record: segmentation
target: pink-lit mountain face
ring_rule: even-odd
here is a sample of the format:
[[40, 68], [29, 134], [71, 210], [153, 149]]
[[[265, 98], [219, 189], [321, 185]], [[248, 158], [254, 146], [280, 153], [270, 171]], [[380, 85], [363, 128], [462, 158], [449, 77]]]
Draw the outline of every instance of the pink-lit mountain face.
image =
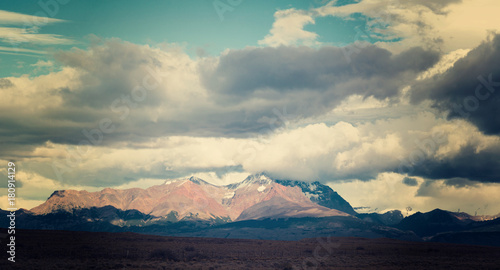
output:
[[70, 211], [83, 208], [100, 207], [109, 205], [124, 210], [137, 210], [143, 213], [159, 217], [175, 214], [178, 219], [200, 219], [207, 220], [220, 218], [230, 220], [260, 219], [270, 217], [307, 217], [348, 216], [353, 213], [352, 207], [329, 187], [317, 183], [309, 183], [297, 181], [286, 181], [274, 180], [263, 174], [255, 174], [238, 183], [224, 186], [217, 186], [195, 177], [184, 179], [167, 181], [162, 185], [153, 186], [146, 189], [135, 188], [122, 190], [107, 188], [98, 192], [93, 192], [69, 190], [55, 191], [46, 202], [32, 209], [35, 214], [45, 214], [60, 211]]

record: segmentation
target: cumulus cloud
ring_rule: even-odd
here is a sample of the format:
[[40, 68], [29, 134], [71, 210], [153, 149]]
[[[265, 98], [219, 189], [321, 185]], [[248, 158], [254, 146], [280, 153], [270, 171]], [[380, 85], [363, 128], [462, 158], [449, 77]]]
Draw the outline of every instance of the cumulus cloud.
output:
[[[98, 108], [109, 107], [115, 99], [125, 95], [131, 96], [131, 92], [138, 87], [155, 86], [146, 93], [146, 98], [141, 96], [142, 91], [136, 90], [136, 97], [142, 104], [153, 105], [160, 105], [162, 101], [169, 101], [180, 102], [189, 94], [199, 94], [200, 89], [195, 85], [196, 79], [192, 74], [194, 62], [178, 48], [167, 48], [163, 50], [159, 48], [152, 48], [146, 45], [138, 45], [116, 39], [112, 39], [100, 44], [95, 44], [86, 50], [75, 48], [69, 51], [60, 51], [54, 56], [62, 65], [76, 69], [82, 74], [81, 81], [82, 87], [65, 92], [63, 98], [68, 105], [88, 106]], [[184, 85], [180, 84], [180, 80]]]
[[[274, 14], [275, 20], [269, 34], [259, 41], [260, 45], [275, 47], [281, 45], [305, 45], [310, 46], [319, 45], [318, 39], [320, 35], [304, 29], [306, 25], [315, 24], [317, 18], [334, 16], [349, 20], [356, 20], [365, 19], [365, 27], [357, 28], [356, 38], [360, 38], [371, 43], [375, 43], [382, 47], [389, 48], [393, 51], [401, 51], [416, 46], [435, 49], [445, 47], [447, 51], [468, 48], [450, 44], [452, 40], [456, 42], [460, 35], [460, 42], [464, 41], [463, 33], [457, 33], [456, 29], [449, 29], [450, 22], [457, 23], [457, 15], [462, 16], [462, 9], [453, 10], [463, 0], [448, 0], [444, 1], [416, 0], [409, 1], [393, 0], [388, 1], [380, 0], [363, 0], [349, 4], [339, 5], [337, 1], [331, 1], [321, 7], [308, 10], [298, 10], [294, 9], [280, 10]], [[488, 10], [468, 0], [466, 5], [477, 13], [483, 13]], [[485, 32], [480, 35], [479, 40], [475, 38], [476, 43], [484, 37]], [[483, 31], [491, 29], [480, 25]], [[496, 20], [493, 14], [488, 14], [491, 19]], [[496, 26], [492, 22], [490, 26]]]
[[402, 46], [407, 48], [409, 44], [417, 45], [429, 48], [434, 48], [443, 40], [435, 27], [435, 23], [447, 15], [444, 8], [453, 3], [461, 2], [460, 0], [442, 1], [438, 3], [434, 3], [430, 1], [406, 1], [394, 0], [390, 1], [374, 0], [365, 0], [356, 3], [339, 6], [335, 6], [331, 3], [315, 10], [322, 16], [333, 16], [349, 18], [357, 14], [361, 14], [367, 17], [367, 22], [366, 29], [362, 30], [367, 35], [369, 40], [390, 40], [389, 42], [381, 41], [378, 43], [381, 45], [391, 46], [394, 39], [403, 39], [398, 42], [398, 46]]
[[[206, 96], [204, 89], [199, 86], [195, 63], [185, 54], [176, 48], [152, 48], [115, 40], [111, 40], [100, 44], [95, 44], [87, 50], [74, 49], [56, 54], [61, 70], [38, 76], [30, 77], [26, 76], [3, 78], [1, 91], [6, 104], [0, 108], [2, 114], [0, 121], [4, 125], [16, 126], [17, 136], [11, 136], [10, 130], [1, 130], [0, 137], [9, 145], [18, 145], [17, 149], [23, 145], [39, 145], [47, 141], [77, 145], [84, 141], [96, 145], [104, 145], [123, 141], [144, 139], [189, 131], [190, 120], [198, 123], [197, 130], [203, 129], [204, 124], [209, 125], [210, 121], [203, 122], [210, 116], [197, 118], [196, 114], [203, 116], [210, 110], [210, 104], [206, 104]], [[105, 123], [112, 122], [109, 128], [115, 132], [106, 133], [99, 129], [103, 119]], [[46, 64], [40, 62], [34, 65]]]
[[303, 45], [308, 46], [321, 44], [316, 40], [318, 36], [317, 34], [303, 29], [305, 25], [311, 24], [315, 23], [314, 19], [307, 11], [299, 10], [291, 8], [293, 9], [281, 10], [277, 11], [274, 15], [275, 20], [269, 34], [265, 36], [262, 40], [258, 41], [258, 45], [265, 45], [273, 47], [283, 45], [287, 46], [292, 45]]
[[52, 71], [54, 66], [54, 62], [49, 60], [47, 61], [39, 60], [34, 64], [29, 65], [32, 67], [34, 67], [34, 72], [39, 72], [43, 70], [47, 70]]
[[[337, 2], [331, 2], [325, 6], [315, 9], [318, 17], [333, 16], [345, 18], [351, 18], [360, 14], [366, 17], [366, 27], [360, 30], [365, 38], [369, 41], [382, 47], [389, 48], [393, 51], [400, 51], [412, 46], [418, 46], [443, 50], [445, 52], [450, 52], [459, 49], [469, 49], [477, 46], [487, 35], [488, 31], [499, 29], [499, 18], [491, 7], [497, 3], [493, 0], [484, 0], [480, 1], [468, 0], [431, 1], [423, 0], [408, 1], [392, 0], [388, 1], [382, 0], [364, 0], [356, 3], [339, 6], [333, 5]], [[476, 16], [482, 20], [465, 20], [462, 18], [468, 18]]]
[[427, 133], [420, 134], [415, 141], [413, 150], [409, 150], [408, 154], [401, 162], [397, 172], [433, 179], [466, 178], [471, 180], [483, 182], [500, 182], [500, 176], [497, 169], [500, 152], [500, 138], [497, 136], [485, 135], [474, 126], [464, 120], [450, 122], [436, 125]]
[[[1, 91], [6, 104], [0, 109], [3, 113], [0, 120], [5, 126], [15, 123], [17, 136], [12, 136], [9, 130], [0, 130], [0, 137], [9, 145], [17, 145], [16, 149], [29, 145], [39, 145], [48, 141], [61, 144], [81, 144], [106, 145], [144, 141], [160, 137], [177, 135], [198, 136], [246, 137], [270, 132], [287, 122], [328, 112], [340, 104], [342, 100], [352, 95], [383, 100], [396, 96], [402, 83], [413, 79], [423, 70], [433, 65], [439, 58], [437, 53], [416, 48], [397, 55], [372, 46], [366, 48], [348, 65], [340, 48], [330, 47], [315, 49], [303, 47], [249, 48], [238, 51], [231, 51], [217, 59], [193, 60], [179, 48], [174, 46], [154, 47], [134, 44], [112, 39], [94, 44], [86, 50], [76, 48], [56, 54], [57, 65], [62, 65], [61, 69], [45, 75], [30, 77], [26, 76], [3, 78]], [[52, 65], [48, 62], [37, 62], [36, 67]], [[110, 132], [101, 130], [104, 125]]]

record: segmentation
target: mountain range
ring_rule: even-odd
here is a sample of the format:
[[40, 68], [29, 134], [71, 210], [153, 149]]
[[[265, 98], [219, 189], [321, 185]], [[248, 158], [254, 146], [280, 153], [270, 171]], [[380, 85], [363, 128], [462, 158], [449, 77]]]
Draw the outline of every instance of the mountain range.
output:
[[[249, 176], [241, 182], [223, 186], [217, 186], [195, 177], [167, 181], [163, 184], [146, 188], [116, 189], [106, 188], [97, 192], [66, 190], [55, 191], [44, 203], [29, 210], [21, 209], [16, 212], [16, 222], [20, 228], [33, 229], [122, 232], [127, 231], [151, 234], [179, 236], [287, 240], [299, 240], [305, 238], [332, 236], [378, 238], [382, 237], [406, 240], [461, 243], [500, 246], [500, 216], [472, 216], [465, 213], [452, 212], [438, 209], [425, 213], [418, 212], [405, 218], [399, 210], [389, 211], [383, 214], [373, 213], [364, 214], [356, 213], [350, 204], [331, 188], [318, 182], [309, 182], [273, 179], [264, 173]], [[8, 220], [3, 217], [0, 221], [0, 227], [8, 228]], [[0, 210], [0, 215], [4, 217], [9, 213]]]
[[224, 186], [217, 186], [195, 177], [167, 181], [162, 185], [158, 185], [145, 189], [135, 188], [122, 190], [107, 188], [97, 192], [66, 190], [55, 191], [44, 203], [32, 209], [32, 212], [39, 215], [51, 213], [58, 211], [72, 211], [76, 209], [110, 206], [123, 210], [136, 210], [146, 214], [159, 217], [173, 215], [179, 220], [188, 219], [199, 219], [203, 220], [220, 219], [231, 221], [250, 219], [259, 219], [269, 217], [307, 217], [344, 216], [356, 214], [351, 205], [329, 187], [318, 182], [310, 183], [297, 181], [275, 180], [262, 173], [261, 174], [251, 175], [241, 182]]

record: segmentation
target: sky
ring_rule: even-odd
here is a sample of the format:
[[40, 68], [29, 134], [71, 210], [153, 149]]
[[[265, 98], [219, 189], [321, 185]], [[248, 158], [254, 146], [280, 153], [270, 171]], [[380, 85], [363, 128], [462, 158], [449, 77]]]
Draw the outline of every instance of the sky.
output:
[[[132, 1], [23, 0], [0, 2], [0, 162], [0, 177], [7, 180], [7, 162], [16, 162], [17, 206], [29, 209], [44, 202], [54, 190], [69, 189], [96, 191], [108, 187], [116, 188], [147, 187], [163, 183], [167, 179], [196, 176], [218, 185], [241, 181], [250, 174], [264, 172], [275, 178], [320, 182], [329, 185], [354, 206], [378, 212], [409, 207], [416, 211], [429, 211], [436, 208], [488, 215], [500, 214], [500, 13], [500, 3], [495, 0], [366, 0], [256, 1], [242, 0]], [[0, 190], [0, 208], [7, 208], [6, 184]]]

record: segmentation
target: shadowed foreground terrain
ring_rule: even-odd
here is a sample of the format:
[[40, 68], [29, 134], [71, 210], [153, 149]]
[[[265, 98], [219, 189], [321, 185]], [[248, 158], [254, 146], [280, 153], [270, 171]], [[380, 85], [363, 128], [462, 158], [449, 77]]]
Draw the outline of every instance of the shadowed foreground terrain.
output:
[[[8, 262], [4, 251], [0, 265], [0, 269], [446, 269], [500, 269], [500, 248], [436, 243], [410, 242], [386, 239], [344, 238], [320, 238], [297, 241], [250, 240], [171, 237], [144, 235], [133, 233], [114, 233], [26, 230], [16, 230], [16, 263]], [[0, 240], [4, 250], [6, 238]], [[6, 230], [1, 228], [0, 233], [5, 236]]]

